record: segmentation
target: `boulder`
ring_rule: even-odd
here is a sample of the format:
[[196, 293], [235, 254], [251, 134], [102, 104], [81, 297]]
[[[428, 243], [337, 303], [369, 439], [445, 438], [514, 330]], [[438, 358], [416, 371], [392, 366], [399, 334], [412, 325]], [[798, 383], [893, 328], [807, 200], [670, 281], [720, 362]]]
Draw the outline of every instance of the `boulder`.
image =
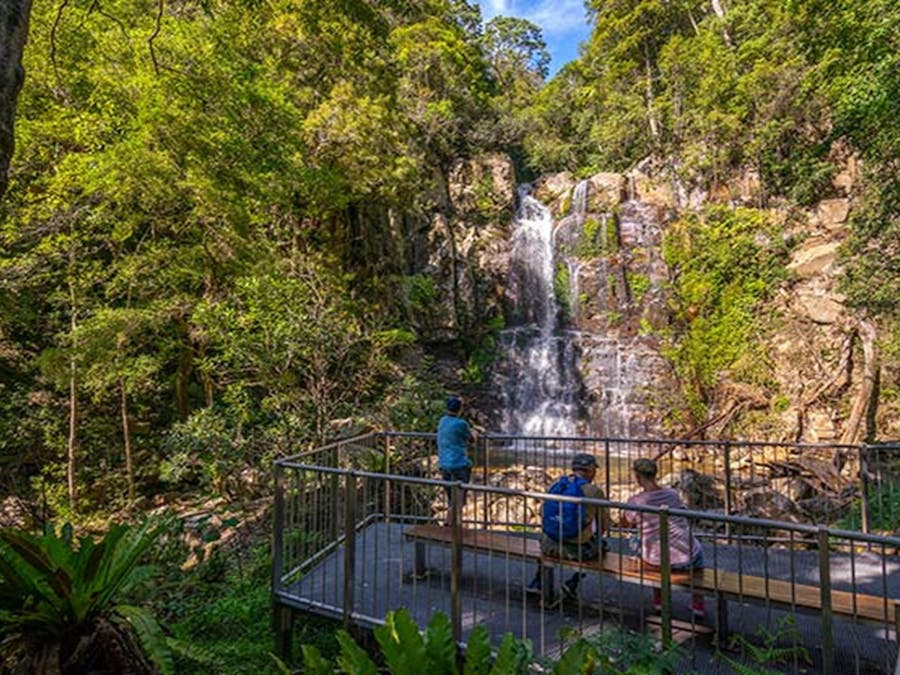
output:
[[796, 503], [812, 496], [812, 488], [806, 481], [799, 477], [784, 477], [780, 478], [775, 478], [770, 481], [770, 485], [773, 490], [785, 496], [792, 501]]
[[741, 495], [742, 508], [741, 515], [748, 517], [790, 522], [800, 522], [798, 507], [790, 498], [773, 490], [762, 488], [748, 491]]
[[546, 205], [550, 205], [572, 189], [577, 182], [571, 172], [565, 171], [560, 173], [543, 176], [534, 183], [532, 193], [534, 197]]
[[795, 287], [791, 301], [791, 308], [795, 314], [818, 324], [837, 324], [844, 315], [845, 308], [843, 304], [843, 296], [828, 289], [823, 283], [802, 283]]
[[721, 508], [724, 504], [713, 476], [706, 475], [691, 469], [685, 469], [679, 472], [666, 475], [659, 481], [661, 485], [666, 485], [681, 492], [684, 502], [688, 508], [702, 510], [709, 510]]
[[602, 212], [609, 211], [627, 199], [627, 182], [624, 175], [616, 173], [605, 173], [601, 172], [592, 176], [589, 180], [591, 189], [588, 198], [588, 210], [594, 212]]
[[832, 231], [842, 228], [847, 221], [850, 210], [850, 200], [845, 198], [823, 200], [817, 204], [815, 211], [814, 222], [827, 230]]
[[798, 278], [811, 278], [830, 271], [837, 256], [840, 242], [834, 241], [824, 241], [815, 238], [806, 242], [793, 253], [791, 261], [786, 267]]

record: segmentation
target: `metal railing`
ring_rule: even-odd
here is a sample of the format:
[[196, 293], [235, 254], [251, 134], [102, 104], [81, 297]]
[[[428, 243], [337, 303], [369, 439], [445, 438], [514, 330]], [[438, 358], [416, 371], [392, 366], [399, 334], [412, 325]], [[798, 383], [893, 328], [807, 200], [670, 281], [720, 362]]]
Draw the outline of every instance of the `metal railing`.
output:
[[[842, 445], [737, 441], [708, 441], [574, 437], [529, 437], [483, 433], [472, 450], [474, 466], [472, 483], [541, 490], [566, 469], [573, 454], [584, 452], [596, 455], [600, 469], [597, 481], [608, 499], [624, 501], [637, 489], [630, 472], [631, 463], [639, 457], [656, 458], [660, 468], [660, 481], [679, 490], [688, 508], [717, 513], [814, 524], [839, 522], [846, 529], [876, 533], [900, 517], [900, 444]], [[345, 440], [281, 460], [341, 468], [439, 478], [435, 433], [377, 432]]]
[[[533, 641], [538, 652], [552, 655], [565, 648], [561, 627], [586, 635], [618, 624], [642, 630], [653, 615], [646, 586], [663, 586], [661, 614], [656, 625], [666, 643], [687, 623], [693, 628], [698, 623], [682, 606], [693, 589], [674, 582], [664, 559], [657, 578], [614, 570], [588, 572], [576, 604], [535, 601], [525, 591], [538, 569], [535, 561], [506, 550], [482, 550], [462, 544], [465, 532], [489, 531], [530, 541], [537, 537], [548, 475], [563, 468], [573, 452], [593, 452], [600, 463], [598, 482], [613, 499], [580, 501], [607, 509], [617, 523], [623, 511], [660, 519], [661, 538], [669, 536], [672, 518], [703, 544], [708, 573], [726, 575], [703, 624], [715, 625], [720, 641], [727, 632], [751, 641], [758, 626], [778, 636], [791, 657], [786, 667], [795, 672], [808, 668], [802, 650], [809, 651], [814, 667], [823, 672], [891, 672], [896, 658], [896, 603], [900, 598], [900, 539], [812, 525], [736, 515], [735, 507], [742, 504], [735, 478], [753, 477], [756, 468], [734, 461], [759, 448], [776, 448], [786, 459], [810, 446], [740, 443], [720, 444], [608, 439], [529, 439], [482, 436], [471, 485], [438, 481], [434, 435], [383, 433], [360, 436], [276, 462], [275, 532], [273, 586], [276, 602], [353, 622], [377, 625], [389, 610], [405, 606], [423, 627], [435, 610], [450, 614], [457, 639], [464, 639], [475, 623], [485, 623], [495, 638], [508, 631]], [[718, 481], [725, 503], [716, 510], [689, 509], [665, 511], [625, 504], [628, 467], [635, 456], [659, 456], [663, 474], [692, 469], [692, 453], [702, 449], [723, 456], [731, 480]], [[423, 545], [407, 538], [414, 525], [443, 522], [448, 516], [447, 490], [463, 493], [447, 544]], [[832, 449], [832, 453], [858, 451], [862, 475], [880, 490], [894, 456], [872, 448]], [[710, 670], [712, 648], [695, 635], [683, 646], [687, 667]], [[613, 553], [628, 561], [627, 530], [616, 528], [608, 539]], [[747, 657], [746, 642], [738, 641], [736, 658]], [[559, 575], [574, 572], [560, 562]], [[794, 625], [785, 627], [783, 617], [792, 617]]]

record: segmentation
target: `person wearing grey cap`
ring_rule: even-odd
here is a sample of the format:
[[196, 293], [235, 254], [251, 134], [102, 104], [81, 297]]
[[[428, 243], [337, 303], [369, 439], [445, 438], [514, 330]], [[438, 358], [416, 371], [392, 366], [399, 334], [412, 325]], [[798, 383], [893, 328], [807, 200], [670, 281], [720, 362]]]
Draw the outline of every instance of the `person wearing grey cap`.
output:
[[[598, 559], [607, 547], [601, 535], [608, 531], [608, 520], [606, 510], [597, 505], [557, 501], [549, 499], [543, 503], [541, 550], [544, 555], [570, 560], [587, 561]], [[599, 499], [605, 499], [603, 491], [593, 483], [597, 470], [597, 463], [594, 456], [586, 453], [578, 453], [571, 460], [571, 474], [563, 476], [549, 488], [548, 493], [552, 494]], [[577, 598], [579, 583], [584, 574], [575, 572], [562, 586], [563, 596], [572, 599]], [[526, 590], [530, 593], [542, 593], [542, 572], [540, 568]]]

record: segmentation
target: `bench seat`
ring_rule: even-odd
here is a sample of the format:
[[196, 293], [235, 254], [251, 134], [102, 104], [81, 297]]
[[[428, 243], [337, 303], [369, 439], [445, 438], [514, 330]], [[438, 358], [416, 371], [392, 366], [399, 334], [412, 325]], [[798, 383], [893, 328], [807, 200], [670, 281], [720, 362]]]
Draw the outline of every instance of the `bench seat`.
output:
[[[719, 616], [717, 632], [721, 641], [727, 635], [726, 599], [733, 599], [771, 603], [797, 609], [821, 611], [823, 598], [820, 587], [706, 567], [692, 572], [672, 572], [670, 576], [672, 589], [711, 594], [716, 597]], [[614, 575], [628, 582], [655, 587], [663, 585], [660, 569], [642, 563], [638, 558], [609, 552], [599, 561], [575, 561], [545, 556], [541, 551], [539, 541], [514, 533], [463, 528], [461, 532], [461, 544], [464, 549], [529, 560], [547, 567], [559, 566], [591, 572], [601, 572]], [[896, 625], [900, 615], [900, 601], [876, 596], [837, 590], [832, 590], [830, 594], [831, 611], [836, 615], [884, 625]], [[452, 546], [453, 528], [434, 525], [416, 525], [405, 531], [405, 537], [412, 541]]]

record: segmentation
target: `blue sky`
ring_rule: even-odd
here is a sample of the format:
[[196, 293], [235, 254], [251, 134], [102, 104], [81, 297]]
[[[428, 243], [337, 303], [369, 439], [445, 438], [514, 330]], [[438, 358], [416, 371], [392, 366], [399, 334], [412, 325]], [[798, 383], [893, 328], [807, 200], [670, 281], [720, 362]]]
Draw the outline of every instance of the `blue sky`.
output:
[[524, 18], [540, 26], [552, 57], [550, 69], [552, 74], [569, 61], [577, 57], [579, 44], [589, 36], [590, 29], [587, 23], [583, 0], [469, 0], [479, 5], [485, 22], [498, 15]]

